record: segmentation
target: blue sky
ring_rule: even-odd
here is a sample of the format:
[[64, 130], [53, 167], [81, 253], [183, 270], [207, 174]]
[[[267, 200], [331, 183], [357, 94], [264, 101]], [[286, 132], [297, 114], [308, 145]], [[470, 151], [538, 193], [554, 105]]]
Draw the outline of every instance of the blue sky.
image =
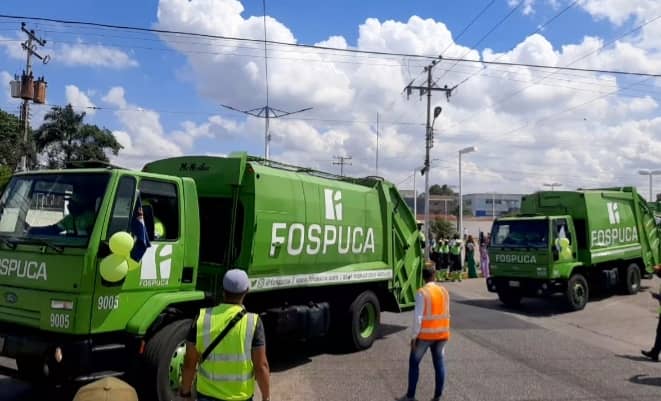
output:
[[[257, 49], [234, 48], [229, 56], [218, 56], [231, 44], [186, 38], [161, 37], [154, 34], [104, 30], [28, 21], [50, 43], [42, 52], [54, 58], [48, 65], [35, 64], [36, 75], [45, 75], [49, 83], [48, 103], [65, 104], [72, 100], [105, 108], [97, 111], [87, 109], [90, 122], [107, 127], [131, 145], [119, 160], [135, 168], [154, 155], [161, 157], [186, 153], [221, 154], [242, 148], [260, 156], [263, 148], [262, 122], [220, 109], [223, 102], [245, 109], [264, 105], [263, 61]], [[615, 0], [581, 0], [533, 39], [528, 36], [571, 2], [567, 0], [524, 0], [511, 16], [475, 48], [474, 44], [519, 3], [515, 0], [497, 0], [454, 44], [450, 43], [491, 0], [443, 1], [350, 1], [312, 2], [283, 0], [267, 2], [270, 39], [311, 44], [341, 36], [349, 47], [431, 54], [447, 48], [451, 56], [484, 57], [484, 49], [492, 49], [502, 60], [562, 64], [658, 14], [645, 0], [634, 0], [628, 10]], [[340, 57], [301, 53], [298, 63], [291, 50], [273, 49], [270, 68], [272, 105], [289, 110], [310, 105], [315, 109], [307, 114], [312, 120], [285, 121], [274, 127], [273, 155], [288, 161], [330, 170], [328, 148], [354, 156], [353, 174], [370, 173], [374, 141], [364, 139], [375, 133], [375, 124], [356, 123], [382, 113], [386, 122], [382, 141], [383, 173], [395, 182], [405, 180], [412, 166], [419, 164], [424, 147], [417, 141], [419, 130], [399, 124], [386, 125], [389, 118], [398, 122], [424, 122], [424, 108], [418, 102], [406, 101], [396, 88], [420, 72], [420, 65], [410, 60], [384, 59], [379, 66], [373, 59]], [[533, 122], [559, 107], [557, 98], [580, 102], [588, 92], [627, 82], [613, 77], [562, 75], [566, 78], [530, 88], [504, 106], [498, 99], [513, 82], [538, 79], [537, 73], [496, 67], [472, 79], [458, 92], [442, 117], [449, 136], [433, 150], [450, 166], [453, 150], [472, 140], [483, 143], [480, 163], [474, 162], [475, 175], [490, 167], [493, 173], [473, 183], [476, 190], [485, 185], [510, 190], [531, 190], [540, 178], [518, 176], [502, 165], [500, 144], [515, 139], [501, 138], [492, 129]], [[164, 0], [97, 2], [4, 0], [0, 6], [1, 14], [22, 15], [261, 38], [261, 21], [249, 17], [262, 15], [262, 0]], [[580, 126], [542, 127], [556, 132], [590, 130], [585, 121], [598, 121], [599, 128], [613, 133], [633, 123], [642, 131], [640, 140], [618, 155], [617, 167], [611, 164], [614, 155], [591, 156], [567, 146], [575, 135], [565, 135], [549, 145], [533, 126], [517, 132], [533, 157], [523, 157], [518, 165], [527, 165], [546, 180], [569, 180], [562, 163], [570, 162], [592, 176], [588, 180], [570, 179], [575, 186], [604, 185], [641, 180], [628, 172], [638, 167], [655, 167], [656, 157], [636, 155], [636, 147], [658, 137], [644, 128], [656, 122], [656, 93], [638, 93], [634, 96], [610, 98], [590, 113], [622, 106], [620, 117], [581, 114]], [[653, 38], [660, 30], [653, 25], [620, 41], [633, 49], [607, 49], [585, 61], [585, 66], [608, 69], [651, 70], [657, 67], [658, 45]], [[20, 71], [24, 63], [17, 55], [19, 22], [0, 18], [0, 73], [5, 77]], [[453, 71], [442, 78], [452, 84], [478, 71], [477, 65], [442, 66]], [[578, 93], [553, 93], [549, 91], [564, 81], [582, 88]], [[450, 181], [455, 173], [439, 166], [435, 179]], [[0, 95], [0, 109], [16, 111], [16, 103]], [[331, 123], [323, 119], [348, 119], [354, 124]], [[460, 123], [467, 120], [484, 122], [472, 128]], [[44, 106], [35, 112], [35, 119], [43, 115]], [[534, 153], [546, 155], [546, 165]], [[594, 37], [597, 44], [586, 42], [585, 37]], [[638, 59], [649, 61], [649, 66], [634, 62]], [[401, 63], [396, 69], [383, 64]], [[153, 153], [143, 149], [154, 144]], [[416, 148], [402, 154], [401, 149]]]

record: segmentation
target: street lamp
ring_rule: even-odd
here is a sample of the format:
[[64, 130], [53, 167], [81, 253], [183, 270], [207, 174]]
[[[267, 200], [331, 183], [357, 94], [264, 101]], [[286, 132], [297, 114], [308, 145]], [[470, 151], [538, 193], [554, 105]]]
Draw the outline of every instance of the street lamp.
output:
[[473, 146], [469, 146], [458, 151], [459, 183], [459, 227], [458, 227], [460, 238], [464, 239], [463, 238], [463, 208], [462, 185], [462, 155], [465, 154], [477, 151], [477, 147]]
[[639, 170], [639, 174], [642, 175], [648, 175], [649, 177], [649, 201], [652, 202], [654, 201], [653, 196], [653, 176], [656, 175], [661, 175], [661, 170], [649, 170], [645, 169], [643, 170]]
[[425, 217], [424, 221], [425, 239], [425, 252], [424, 259], [428, 260], [430, 252], [430, 245], [429, 236], [430, 232], [429, 211], [429, 181], [430, 159], [429, 155], [433, 142], [433, 129], [435, 121], [442, 111], [442, 107], [438, 106], [434, 108], [432, 124], [429, 123], [429, 104], [428, 102], [427, 115], [427, 124], [426, 147], [426, 153], [424, 169], [421, 171], [425, 176]]
[[553, 188], [562, 186], [562, 184], [560, 183], [554, 182], [552, 183], [544, 183], [543, 186], [546, 187], [550, 187], [553, 192], [554, 190], [555, 189]]

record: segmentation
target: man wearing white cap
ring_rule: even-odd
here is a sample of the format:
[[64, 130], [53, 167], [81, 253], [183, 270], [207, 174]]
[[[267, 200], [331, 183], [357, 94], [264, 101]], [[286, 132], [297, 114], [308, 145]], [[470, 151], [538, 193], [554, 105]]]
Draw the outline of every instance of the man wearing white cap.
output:
[[234, 269], [227, 271], [223, 279], [224, 302], [217, 306], [200, 310], [199, 316], [192, 325], [188, 335], [180, 395], [185, 398], [190, 398], [193, 381], [197, 367], [197, 401], [240, 401], [253, 400], [255, 380], [257, 381], [264, 401], [270, 401], [270, 373], [266, 354], [264, 328], [258, 315], [246, 312], [243, 301], [250, 287], [248, 276], [243, 270]]

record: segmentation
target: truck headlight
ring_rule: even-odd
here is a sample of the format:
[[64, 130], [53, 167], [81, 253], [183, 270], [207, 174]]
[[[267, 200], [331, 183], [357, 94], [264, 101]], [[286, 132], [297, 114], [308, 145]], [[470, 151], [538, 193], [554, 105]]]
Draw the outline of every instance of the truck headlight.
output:
[[51, 300], [51, 309], [58, 310], [69, 310], [69, 311], [73, 310], [74, 306], [74, 305], [73, 301], [55, 300]]

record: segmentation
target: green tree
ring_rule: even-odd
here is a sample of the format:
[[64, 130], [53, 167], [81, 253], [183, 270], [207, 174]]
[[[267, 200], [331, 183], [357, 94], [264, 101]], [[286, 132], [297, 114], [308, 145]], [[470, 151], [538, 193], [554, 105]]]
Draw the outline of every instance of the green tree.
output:
[[109, 161], [106, 151], [110, 151], [115, 156], [122, 147], [111, 132], [107, 129], [84, 123], [85, 113], [76, 113], [70, 104], [64, 107], [55, 106], [45, 115], [44, 122], [34, 133], [35, 143], [40, 154], [47, 158], [48, 168], [63, 168], [69, 162], [95, 160], [107, 162]]
[[[3, 175], [7, 171], [11, 172], [15, 171], [21, 160], [23, 154], [26, 147], [23, 143], [23, 126], [18, 117], [4, 111], [0, 110], [0, 166], [4, 168], [2, 170]], [[27, 148], [28, 150], [28, 166], [33, 167], [36, 161], [33, 143], [31, 139], [31, 133], [29, 131]]]
[[432, 195], [446, 195], [448, 196], [453, 195], [456, 193], [446, 184], [441, 185], [435, 184], [429, 188], [429, 193]]
[[456, 232], [456, 225], [453, 223], [442, 218], [439, 218], [432, 222], [431, 227], [431, 231], [436, 238], [444, 237], [442, 238], [451, 238]]

